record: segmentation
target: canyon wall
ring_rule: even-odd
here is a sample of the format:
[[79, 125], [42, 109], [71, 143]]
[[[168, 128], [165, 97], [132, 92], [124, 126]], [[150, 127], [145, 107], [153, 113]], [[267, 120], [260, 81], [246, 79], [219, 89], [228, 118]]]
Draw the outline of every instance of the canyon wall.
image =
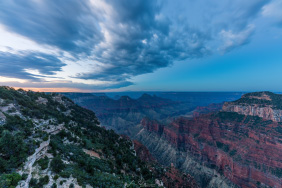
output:
[[228, 102], [224, 103], [222, 110], [229, 112], [236, 112], [240, 114], [254, 116], [258, 116], [264, 119], [273, 121], [280, 122], [282, 121], [282, 96], [281, 94], [277, 94], [270, 92], [256, 92], [252, 93], [248, 93], [244, 95], [239, 99], [235, 101], [231, 102]]
[[271, 121], [265, 121], [258, 117], [245, 116], [232, 112], [219, 112], [198, 117], [191, 120], [184, 118], [180, 118], [167, 125], [158, 124], [155, 120], [143, 119], [140, 125], [140, 131], [136, 134], [136, 138], [146, 145], [155, 157], [162, 163], [168, 165], [172, 162], [178, 168], [183, 170], [194, 176], [198, 183], [203, 187], [235, 187], [235, 184], [241, 187], [257, 187], [261, 186], [272, 187], [281, 187], [282, 183], [281, 179], [282, 175], [282, 141], [279, 124]]
[[215, 170], [207, 167], [201, 163], [202, 162], [197, 160], [188, 152], [182, 151], [169, 142], [164, 135], [160, 135], [156, 133], [147, 130], [143, 128], [139, 125], [140, 130], [136, 136], [134, 137], [147, 146], [147, 147], [156, 159], [162, 164], [168, 166], [172, 164], [177, 168], [187, 173], [192, 175], [197, 182], [200, 187], [215, 188], [233, 188], [238, 187], [229, 180]]
[[237, 113], [245, 115], [258, 116], [264, 119], [280, 122], [282, 121], [282, 110], [278, 109], [273, 109], [272, 106], [267, 106], [263, 107], [256, 105], [239, 105], [231, 103], [225, 103], [222, 108], [224, 111], [233, 112], [237, 112]]

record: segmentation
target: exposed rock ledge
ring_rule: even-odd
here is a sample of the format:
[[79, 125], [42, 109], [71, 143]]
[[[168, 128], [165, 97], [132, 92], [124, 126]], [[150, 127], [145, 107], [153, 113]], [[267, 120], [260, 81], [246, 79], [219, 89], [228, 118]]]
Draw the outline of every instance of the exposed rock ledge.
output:
[[223, 111], [232, 112], [237, 112], [237, 113], [245, 115], [258, 116], [264, 119], [280, 122], [282, 121], [282, 110], [274, 109], [270, 106], [267, 106], [263, 107], [256, 105], [239, 105], [226, 102], [223, 106]]

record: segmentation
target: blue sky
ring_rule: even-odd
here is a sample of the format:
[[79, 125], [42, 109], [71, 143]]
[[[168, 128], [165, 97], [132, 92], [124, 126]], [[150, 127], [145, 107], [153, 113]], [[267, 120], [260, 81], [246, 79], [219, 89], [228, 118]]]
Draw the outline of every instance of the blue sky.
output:
[[6, 85], [44, 91], [139, 91], [143, 90], [160, 91], [258, 91], [263, 90], [282, 91], [282, 0], [215, 0], [211, 1], [203, 0], [165, 0], [161, 1], [141, 0], [84, 0], [80, 1], [48, 0], [30, 0], [28, 1], [0, 1], [0, 85]]

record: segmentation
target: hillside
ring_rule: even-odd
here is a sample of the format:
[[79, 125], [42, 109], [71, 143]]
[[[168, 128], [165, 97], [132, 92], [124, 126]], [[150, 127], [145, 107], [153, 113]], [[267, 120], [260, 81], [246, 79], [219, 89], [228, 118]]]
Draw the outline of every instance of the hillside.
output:
[[[110, 130], [106, 130], [99, 126], [99, 121], [93, 112], [85, 109], [75, 104], [69, 99], [61, 95], [55, 94], [36, 93], [31, 91], [17, 90], [7, 87], [0, 87], [0, 187], [32, 187], [36, 188], [45, 187], [129, 187], [151, 186], [155, 187], [162, 186], [174, 186], [176, 182], [167, 173], [171, 169], [162, 167], [155, 162], [146, 162], [140, 159], [136, 153], [133, 142], [128, 138], [121, 136]], [[197, 187], [192, 177], [186, 182], [192, 187]], [[139, 146], [138, 152], [145, 153], [139, 150], [144, 147]]]

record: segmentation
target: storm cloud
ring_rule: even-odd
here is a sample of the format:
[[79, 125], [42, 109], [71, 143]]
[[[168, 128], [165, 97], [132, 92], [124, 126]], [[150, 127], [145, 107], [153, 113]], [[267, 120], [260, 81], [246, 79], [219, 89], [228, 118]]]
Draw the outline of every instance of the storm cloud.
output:
[[92, 11], [89, 6], [89, 2], [84, 0], [80, 1], [72, 0], [64, 1], [66, 0], [36, 1], [19, 1], [13, 0], [0, 3], [0, 21], [10, 30], [33, 40], [39, 43], [41, 43], [55, 46], [63, 50], [70, 51], [74, 53], [89, 53], [91, 49], [90, 46], [95, 46], [103, 37], [103, 36], [98, 28], [96, 13]]
[[[57, 71], [61, 71], [61, 67], [65, 65], [65, 64], [55, 57], [54, 56], [42, 53], [32, 52], [23, 52], [16, 54], [11, 53], [7, 52], [0, 52], [0, 75], [5, 77], [12, 78], [27, 79], [33, 81], [38, 81], [41, 79], [37, 77], [42, 77], [42, 75], [55, 75], [56, 70]], [[40, 75], [33, 74], [28, 72], [28, 70], [34, 71], [34, 70], [38, 72]]]
[[[194, 1], [185, 1], [119, 0], [94, 0], [90, 1], [86, 0], [79, 1], [73, 0], [43, 0], [17, 1], [1, 1], [0, 6], [0, 22], [9, 31], [30, 39], [41, 45], [47, 45], [59, 50], [61, 58], [51, 54], [29, 52], [12, 54], [8, 52], [0, 52], [0, 72], [1, 76], [11, 77], [23, 79], [38, 79], [38, 76], [29, 73], [26, 69], [37, 69], [41, 75], [53, 75], [67, 65], [63, 61], [65, 53], [69, 54], [72, 63], [80, 62], [83, 67], [83, 61], [90, 68], [86, 71], [69, 73], [68, 79], [87, 80], [113, 82], [104, 88], [114, 87], [112, 88], [124, 87], [133, 84], [130, 80], [135, 76], [153, 72], [157, 69], [171, 65], [176, 61], [180, 61], [205, 57], [218, 52], [227, 53], [250, 42], [256, 27], [252, 22], [262, 11], [263, 7], [269, 2], [268, 0], [232, 1], [221, 0], [209, 2], [204, 0]], [[70, 86], [72, 81], [68, 80]], [[98, 86], [93, 85], [93, 89]]]

